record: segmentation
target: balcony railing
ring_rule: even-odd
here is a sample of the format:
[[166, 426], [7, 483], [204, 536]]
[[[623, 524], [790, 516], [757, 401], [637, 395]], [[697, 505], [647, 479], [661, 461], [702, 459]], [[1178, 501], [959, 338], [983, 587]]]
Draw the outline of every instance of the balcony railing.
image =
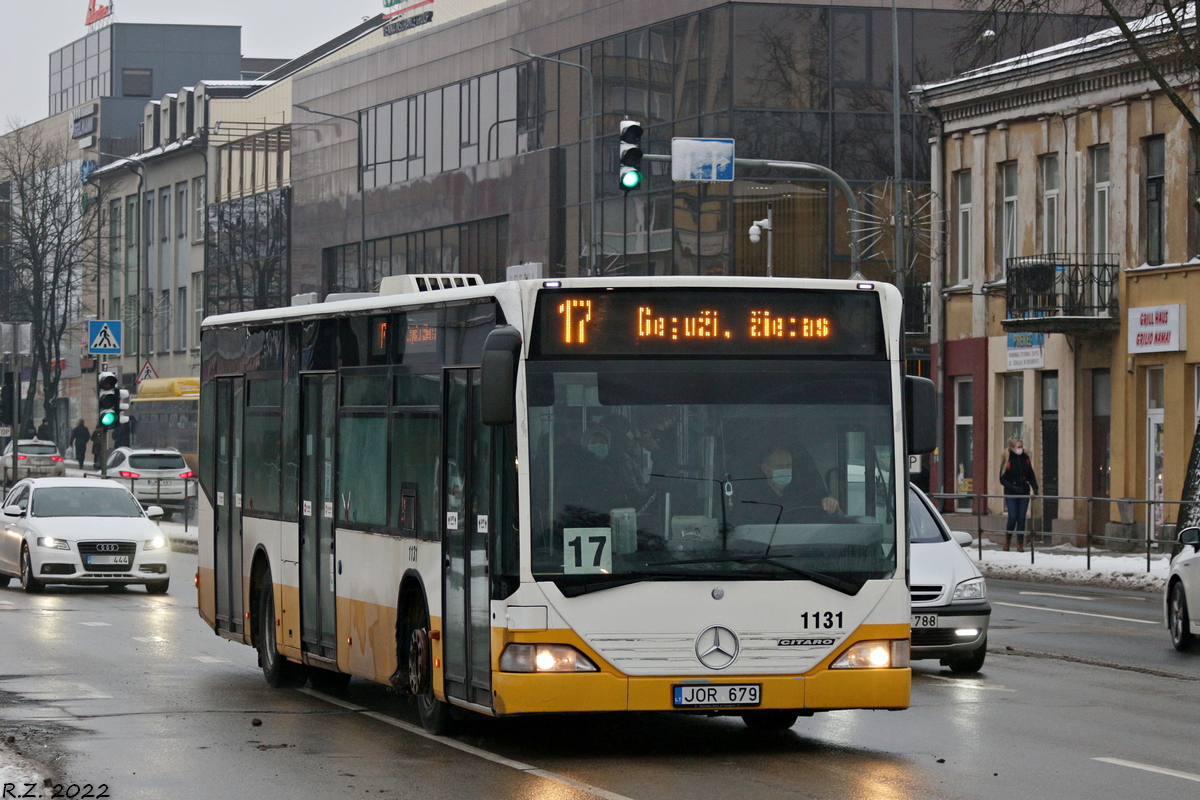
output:
[[1116, 290], [1119, 267], [1114, 254], [1045, 254], [1008, 259], [1006, 278], [1007, 304], [1004, 327], [1008, 329], [1067, 333], [1108, 330], [1119, 326]]

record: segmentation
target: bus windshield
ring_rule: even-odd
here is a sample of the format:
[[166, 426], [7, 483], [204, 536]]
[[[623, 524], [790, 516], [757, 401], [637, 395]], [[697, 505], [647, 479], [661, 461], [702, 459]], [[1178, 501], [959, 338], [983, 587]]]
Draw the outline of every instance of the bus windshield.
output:
[[533, 573], [536, 579], [554, 581], [565, 594], [573, 595], [642, 580], [811, 580], [854, 595], [866, 581], [895, 574], [895, 429], [889, 364], [881, 361], [640, 359], [633, 361], [527, 361]]

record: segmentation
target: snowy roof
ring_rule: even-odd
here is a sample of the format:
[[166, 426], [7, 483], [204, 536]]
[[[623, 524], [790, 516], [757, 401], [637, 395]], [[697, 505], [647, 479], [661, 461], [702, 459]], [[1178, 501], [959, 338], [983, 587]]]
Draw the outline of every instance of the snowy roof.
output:
[[[1125, 35], [1119, 27], [1115, 26], [1091, 34], [1007, 59], [969, 71], [948, 80], [912, 87], [913, 94], [949, 88], [984, 78], [1002, 76], [1069, 58], [1077, 60], [1082, 54], [1096, 52], [1115, 47], [1128, 46]], [[1174, 33], [1172, 27], [1165, 13], [1142, 18], [1128, 23], [1130, 31], [1139, 36], [1153, 37], [1157, 35]], [[1185, 29], [1196, 25], [1195, 3], [1185, 7], [1178, 16], [1181, 27]]]

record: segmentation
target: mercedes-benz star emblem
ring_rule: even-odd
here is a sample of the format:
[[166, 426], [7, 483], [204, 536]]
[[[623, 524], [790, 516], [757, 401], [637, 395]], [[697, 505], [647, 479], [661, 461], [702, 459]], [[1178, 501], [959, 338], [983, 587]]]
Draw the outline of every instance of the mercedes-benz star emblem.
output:
[[739, 651], [739, 641], [737, 635], [729, 628], [722, 626], [711, 626], [700, 633], [696, 640], [695, 649], [699, 662], [709, 669], [718, 670], [728, 667], [735, 661]]

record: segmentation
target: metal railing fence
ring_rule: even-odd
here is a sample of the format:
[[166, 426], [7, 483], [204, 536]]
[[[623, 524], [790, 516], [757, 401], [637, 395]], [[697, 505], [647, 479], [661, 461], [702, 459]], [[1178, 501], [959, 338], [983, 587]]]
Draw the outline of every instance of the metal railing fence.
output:
[[[1097, 505], [1103, 503], [1108, 513], [1106, 521], [1111, 520], [1111, 510], [1106, 504], [1117, 504], [1122, 524], [1133, 526], [1136, 506], [1146, 506], [1143, 520], [1150, 516], [1152, 507], [1199, 505], [1194, 501], [1147, 500], [1140, 499], [1059, 495], [1031, 495], [1029, 512], [1026, 517], [1025, 539], [1031, 564], [1035, 563], [1037, 544], [1050, 536], [1072, 537], [1085, 540], [1086, 569], [1091, 570], [1093, 551], [1103, 549], [1111, 552], [1114, 548], [1101, 548], [1096, 543], [1119, 542], [1123, 545], [1136, 544], [1139, 549], [1144, 546], [1146, 558], [1146, 571], [1150, 573], [1156, 548], [1159, 553], [1168, 553], [1178, 544], [1175, 536], [1163, 537], [1146, 527], [1144, 534], [1136, 539], [1130, 537], [1099, 535], [1093, 532]], [[983, 559], [984, 534], [1013, 534], [1002, 528], [985, 528], [984, 517], [1005, 516], [992, 514], [988, 509], [990, 500], [1003, 500], [1012, 495], [965, 493], [929, 493], [942, 514], [972, 514], [975, 518], [975, 532], [979, 558]], [[1044, 501], [1080, 501], [1085, 503], [1084, 531], [1057, 531], [1049, 529], [1049, 521], [1035, 511]], [[939, 501], [953, 501], [956, 506], [969, 505], [971, 510], [943, 509], [944, 503]], [[1162, 528], [1174, 531], [1175, 525], [1164, 520]]]

